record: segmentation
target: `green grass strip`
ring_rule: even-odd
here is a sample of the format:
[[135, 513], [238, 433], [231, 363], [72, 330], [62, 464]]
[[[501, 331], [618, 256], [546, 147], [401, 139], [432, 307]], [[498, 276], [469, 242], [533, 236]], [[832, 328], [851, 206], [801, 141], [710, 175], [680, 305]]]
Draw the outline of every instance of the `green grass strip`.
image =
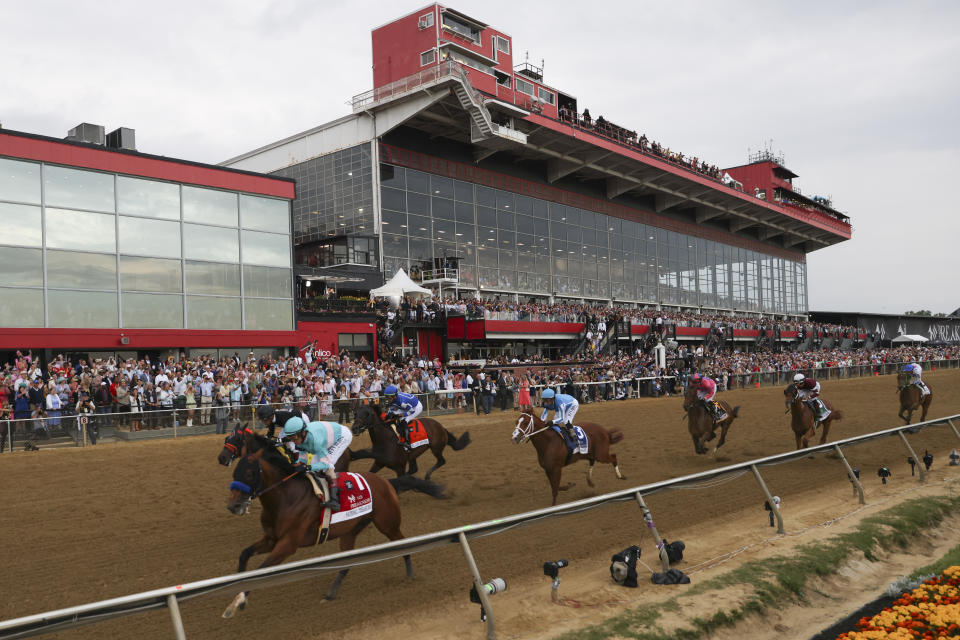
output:
[[[913, 499], [864, 519], [854, 531], [834, 536], [822, 542], [800, 546], [789, 556], [776, 556], [768, 559], [751, 561], [724, 574], [693, 585], [667, 602], [638, 606], [599, 624], [557, 636], [558, 640], [600, 640], [610, 638], [626, 638], [640, 640], [697, 640], [717, 630], [735, 625], [751, 614], [760, 614], [775, 606], [806, 600], [808, 579], [834, 574], [855, 552], [862, 552], [867, 559], [876, 561], [876, 549], [891, 550], [906, 548], [916, 534], [943, 521], [944, 517], [960, 507], [960, 495]], [[709, 591], [719, 590], [736, 585], [746, 585], [752, 588], [752, 594], [740, 608], [716, 612], [709, 616], [693, 618], [686, 627], [667, 632], [658, 624], [662, 611], [679, 611], [679, 598], [690, 598]], [[914, 575], [938, 573], [952, 564], [960, 564], [960, 544], [937, 563], [917, 570]]]

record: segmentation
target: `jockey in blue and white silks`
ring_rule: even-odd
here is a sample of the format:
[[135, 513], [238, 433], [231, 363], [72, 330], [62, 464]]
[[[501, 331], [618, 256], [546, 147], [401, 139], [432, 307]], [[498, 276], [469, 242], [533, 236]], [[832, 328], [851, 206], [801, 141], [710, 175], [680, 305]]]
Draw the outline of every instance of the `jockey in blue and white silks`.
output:
[[407, 424], [416, 418], [423, 410], [423, 405], [416, 396], [406, 393], [400, 393], [395, 385], [389, 385], [384, 390], [384, 394], [388, 401], [386, 412], [391, 415], [401, 416], [393, 426], [399, 442], [409, 451], [409, 440], [407, 436]]
[[330, 501], [323, 506], [335, 511], [339, 511], [339, 501], [336, 472], [334, 468], [337, 461], [352, 441], [352, 429], [335, 422], [316, 421], [305, 424], [301, 417], [292, 417], [285, 422], [282, 434], [284, 442], [295, 444], [296, 450], [313, 454], [311, 461], [298, 463], [298, 467], [302, 466], [312, 473], [323, 473], [329, 481], [330, 493]]
[[929, 395], [930, 391], [921, 378], [922, 374], [922, 366], [915, 362], [906, 365], [902, 371], [908, 376], [907, 385], [917, 385], [922, 391], [923, 396]]
[[543, 391], [541, 395], [543, 410], [541, 418], [545, 423], [550, 412], [554, 411], [554, 418], [553, 422], [562, 428], [573, 442], [577, 443], [577, 436], [573, 429], [573, 419], [579, 408], [579, 403], [574, 397], [564, 394], [558, 394], [552, 389], [548, 388]]

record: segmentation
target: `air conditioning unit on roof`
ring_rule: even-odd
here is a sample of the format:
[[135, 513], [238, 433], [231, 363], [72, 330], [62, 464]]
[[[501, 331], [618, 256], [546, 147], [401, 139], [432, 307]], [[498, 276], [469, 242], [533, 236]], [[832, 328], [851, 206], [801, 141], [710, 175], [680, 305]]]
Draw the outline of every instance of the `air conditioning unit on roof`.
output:
[[429, 27], [428, 23], [426, 19], [421, 18], [418, 23], [418, 27], [421, 31]]

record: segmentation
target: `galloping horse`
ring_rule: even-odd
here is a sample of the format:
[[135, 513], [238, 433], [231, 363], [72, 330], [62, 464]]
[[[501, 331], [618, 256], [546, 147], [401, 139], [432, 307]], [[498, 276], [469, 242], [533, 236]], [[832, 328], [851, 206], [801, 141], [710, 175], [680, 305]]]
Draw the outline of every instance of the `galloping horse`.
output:
[[717, 401], [728, 416], [720, 422], [715, 422], [707, 409], [699, 399], [697, 395], [697, 389], [695, 385], [689, 384], [686, 389], [683, 404], [688, 424], [688, 429], [692, 437], [697, 454], [706, 454], [708, 450], [705, 444], [714, 438], [717, 427], [721, 427], [720, 438], [714, 450], [714, 456], [725, 442], [726, 434], [732, 423], [738, 416], [740, 406], [732, 407], [724, 400]]
[[622, 440], [624, 434], [618, 429], [608, 430], [594, 423], [582, 423], [578, 425], [588, 437], [588, 452], [584, 454], [570, 454], [562, 436], [554, 429], [532, 413], [522, 413], [512, 434], [512, 441], [516, 444], [521, 444], [530, 439], [537, 451], [539, 464], [544, 470], [551, 485], [553, 504], [556, 506], [558, 491], [567, 490], [576, 484], [570, 483], [560, 487], [562, 468], [581, 459], [589, 459], [589, 467], [587, 473], [587, 482], [590, 487], [595, 486], [592, 477], [593, 468], [596, 461], [612, 464], [618, 478], [622, 480], [627, 479], [620, 473], [616, 454], [610, 452], [610, 446]]
[[[269, 553], [261, 568], [280, 564], [300, 547], [309, 547], [317, 544], [324, 510], [310, 483], [303, 475], [296, 472], [282, 451], [277, 449], [266, 437], [246, 433], [244, 447], [249, 454], [241, 459], [234, 471], [227, 508], [236, 515], [245, 515], [253, 498], [259, 497], [262, 505], [261, 524], [264, 536], [243, 550], [239, 556], [238, 571], [244, 572], [252, 555]], [[359, 473], [371, 491], [373, 509], [371, 513], [330, 525], [327, 539], [340, 538], [340, 551], [353, 550], [357, 535], [371, 523], [391, 541], [404, 538], [400, 530], [401, 514], [397, 492], [409, 489], [420, 491], [434, 497], [441, 497], [444, 489], [439, 485], [411, 477], [387, 480], [371, 473]], [[225, 611], [222, 617], [229, 618], [245, 607], [249, 591], [238, 594]], [[348, 571], [342, 568], [332, 584], [325, 598], [333, 599]], [[413, 578], [412, 564], [409, 555], [404, 555], [407, 577]]]
[[[784, 391], [786, 410], [791, 413], [791, 427], [794, 433], [796, 440], [797, 449], [809, 447], [809, 440], [815, 436], [815, 416], [813, 411], [801, 398], [795, 384], [790, 384]], [[824, 444], [827, 439], [829, 430], [832, 422], [843, 418], [843, 413], [821, 397], [820, 399], [831, 413], [822, 424], [822, 433], [819, 444]]]
[[406, 474], [413, 475], [419, 470], [416, 459], [428, 449], [433, 452], [437, 462], [425, 473], [425, 479], [429, 480], [432, 473], [447, 462], [442, 453], [447, 444], [455, 451], [461, 450], [471, 442], [469, 432], [464, 432], [458, 439], [437, 421], [430, 418], [419, 418], [428, 436], [429, 446], [422, 446], [414, 449], [408, 453], [399, 443], [393, 430], [373, 407], [364, 404], [358, 410], [352, 428], [355, 437], [368, 429], [372, 444], [372, 449], [353, 452], [353, 459], [373, 458], [375, 462], [369, 471], [376, 472], [385, 467], [391, 469], [399, 476]]
[[905, 421], [906, 424], [910, 424], [913, 412], [922, 408], [921, 422], [925, 421], [928, 410], [932, 400], [932, 392], [924, 396], [920, 388], [907, 382], [907, 376], [901, 372], [898, 376], [898, 391], [900, 403], [900, 409], [898, 416]]
[[[230, 466], [235, 459], [246, 455], [244, 440], [245, 435], [255, 433], [248, 427], [244, 427], [236, 429], [225, 438], [223, 447], [218, 456], [218, 463], [224, 466]], [[335, 464], [335, 471], [340, 472], [348, 470], [352, 457], [352, 453], [350, 449], [346, 449]]]

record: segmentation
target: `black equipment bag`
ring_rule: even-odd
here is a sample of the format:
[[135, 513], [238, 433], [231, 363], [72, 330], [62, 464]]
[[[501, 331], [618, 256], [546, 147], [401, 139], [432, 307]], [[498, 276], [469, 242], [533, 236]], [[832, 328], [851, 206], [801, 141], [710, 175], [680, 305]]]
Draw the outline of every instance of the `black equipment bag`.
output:
[[622, 586], [631, 587], [637, 587], [637, 574], [636, 567], [637, 561], [641, 554], [641, 550], [639, 546], [634, 545], [612, 556], [611, 561], [610, 570], [613, 581]]

